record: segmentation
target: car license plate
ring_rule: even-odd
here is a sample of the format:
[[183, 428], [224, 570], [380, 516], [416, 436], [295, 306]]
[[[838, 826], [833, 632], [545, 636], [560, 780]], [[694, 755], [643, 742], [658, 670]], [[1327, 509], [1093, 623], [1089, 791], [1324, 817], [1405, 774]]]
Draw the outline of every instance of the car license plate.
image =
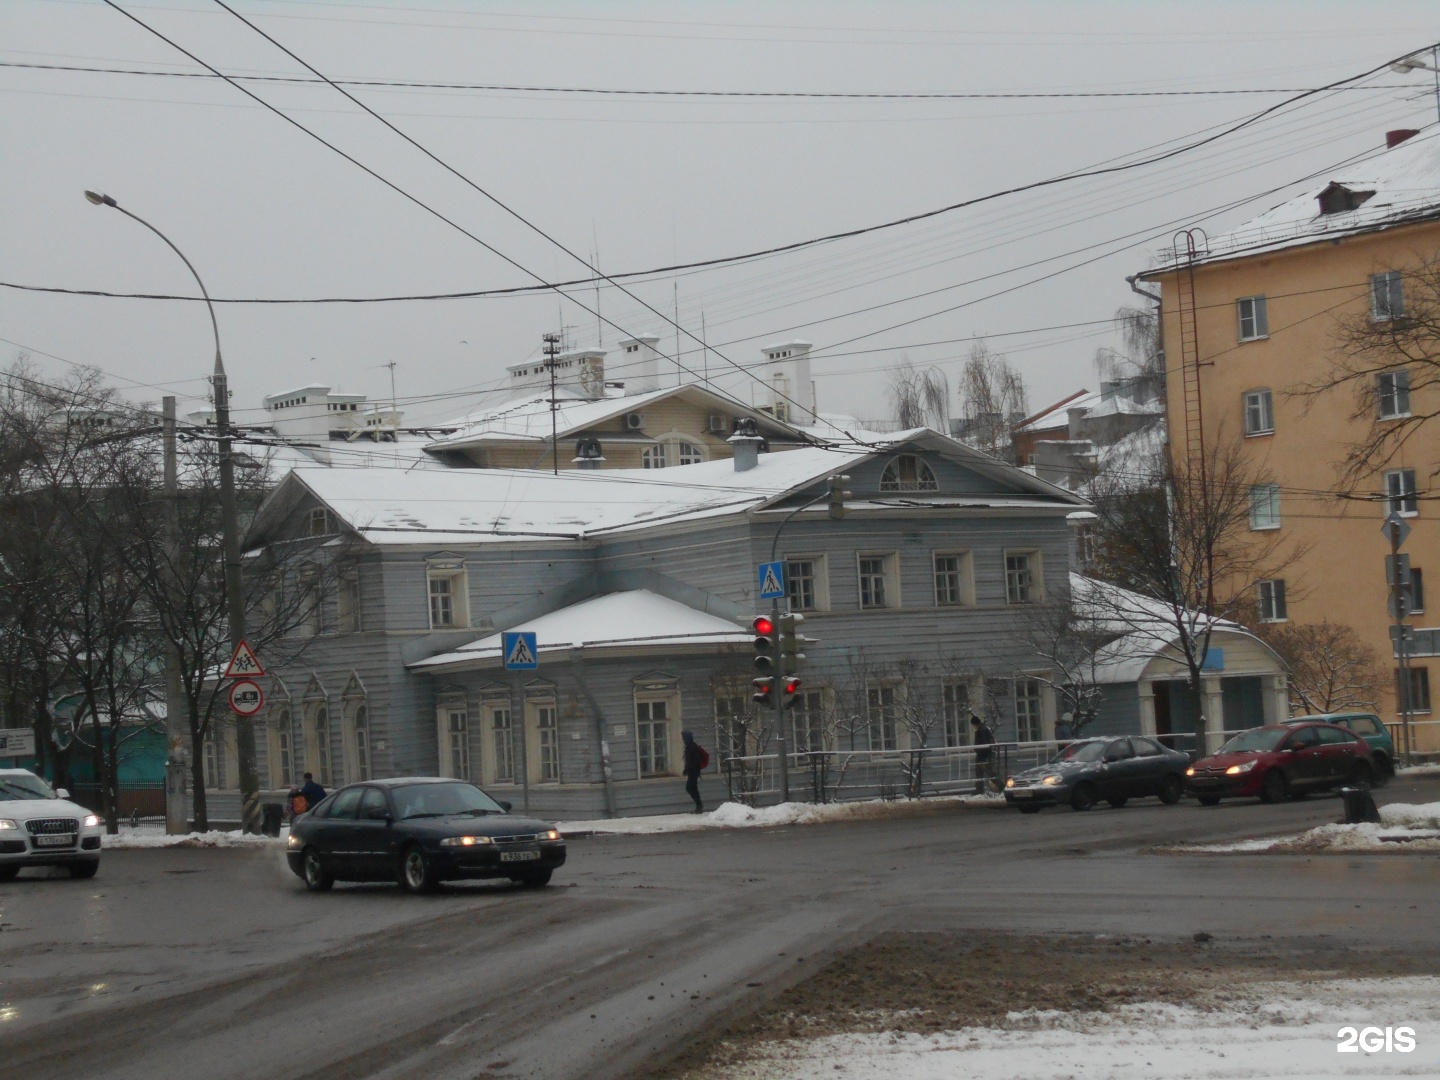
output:
[[1035, 791], [1026, 789], [1011, 789], [1010, 793], [1013, 798], [1031, 798], [1035, 797], [1037, 793]]
[[54, 835], [41, 835], [34, 838], [35, 846], [66, 846], [74, 844], [74, 837], [69, 834], [58, 834]]
[[500, 853], [500, 861], [505, 862], [512, 862], [536, 860], [540, 859], [540, 851], [505, 851]]

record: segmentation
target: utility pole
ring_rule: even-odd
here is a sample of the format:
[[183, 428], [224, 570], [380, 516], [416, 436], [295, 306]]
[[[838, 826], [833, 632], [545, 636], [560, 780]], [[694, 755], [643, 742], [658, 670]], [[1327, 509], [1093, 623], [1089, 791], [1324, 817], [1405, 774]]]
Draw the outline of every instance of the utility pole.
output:
[[[185, 754], [188, 726], [181, 718], [186, 706], [181, 686], [181, 654], [167, 634], [165, 653], [166, 729], [166, 833], [172, 835], [182, 835], [188, 832]], [[176, 397], [166, 395], [162, 400], [163, 485], [165, 502], [164, 526], [167, 591], [173, 589], [176, 563], [179, 554], [178, 525], [178, 478], [176, 432]]]
[[[83, 195], [93, 205], [113, 208], [150, 230], [180, 258], [195, 279], [207, 306], [215, 344], [215, 354], [212, 381], [218, 442], [225, 587], [232, 648], [238, 649], [245, 636], [245, 609], [241, 571], [240, 543], [229, 415], [229, 396], [214, 305], [202, 280], [192, 263], [168, 237], [148, 221], [121, 207], [113, 197], [88, 190]], [[249, 717], [237, 713], [235, 719], [241, 802], [242, 829], [248, 833], [259, 833], [260, 812], [253, 726]]]
[[550, 378], [550, 409], [552, 417], [552, 472], [558, 476], [558, 453], [557, 382], [556, 359], [560, 351], [561, 335], [554, 333], [545, 333], [542, 339], [544, 343], [543, 349]]
[[1402, 751], [1408, 762], [1412, 749], [1412, 696], [1408, 658], [1408, 648], [1406, 619], [1409, 606], [1410, 573], [1409, 556], [1400, 554], [1400, 549], [1410, 529], [1408, 523], [1397, 514], [1393, 513], [1386, 518], [1384, 530], [1390, 542], [1390, 555], [1387, 559], [1387, 577], [1390, 588], [1390, 611], [1393, 621], [1392, 629], [1398, 666], [1397, 703], [1401, 721]]

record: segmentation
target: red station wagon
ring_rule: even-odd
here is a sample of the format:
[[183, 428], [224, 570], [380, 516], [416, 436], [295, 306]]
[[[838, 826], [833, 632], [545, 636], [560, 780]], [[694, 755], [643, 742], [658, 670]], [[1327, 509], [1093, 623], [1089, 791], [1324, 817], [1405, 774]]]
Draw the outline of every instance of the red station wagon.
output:
[[1222, 798], [1256, 796], [1267, 803], [1347, 784], [1368, 784], [1374, 776], [1370, 747], [1363, 738], [1348, 729], [1329, 723], [1293, 723], [1252, 729], [1235, 736], [1215, 754], [1200, 760], [1186, 770], [1186, 790], [1203, 805], [1217, 805]]

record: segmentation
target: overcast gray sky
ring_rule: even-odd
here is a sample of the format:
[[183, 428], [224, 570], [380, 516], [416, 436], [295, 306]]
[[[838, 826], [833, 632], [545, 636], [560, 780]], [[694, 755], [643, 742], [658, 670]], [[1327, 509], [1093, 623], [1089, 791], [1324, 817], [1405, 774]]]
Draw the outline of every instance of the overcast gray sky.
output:
[[[520, 215], [612, 274], [743, 253], [884, 221], [1084, 168], [1176, 147], [1286, 99], [1280, 90], [1319, 87], [1440, 39], [1434, 1], [1215, 3], [643, 2], [234, 0], [236, 10], [330, 78], [583, 90], [1139, 95], [946, 99], [742, 98], [356, 86], [350, 92]], [[508, 263], [218, 79], [36, 68], [40, 65], [194, 73], [204, 69], [100, 0], [5, 0], [0, 14], [0, 138], [8, 157], [0, 222], [0, 280], [25, 285], [195, 295], [184, 265], [143, 227], [82, 200], [90, 186], [163, 229], [197, 266], [213, 296], [228, 298], [378, 297], [507, 288], [589, 276], [582, 266], [324, 85], [247, 81], [254, 92], [525, 268]], [[641, 298], [705, 339], [709, 354], [682, 337], [682, 364], [748, 401], [760, 344], [798, 337], [814, 342], [821, 409], [886, 416], [884, 368], [901, 356], [954, 373], [978, 333], [1025, 373], [1033, 406], [1096, 381], [1091, 359], [1114, 335], [1104, 320], [1133, 298], [1125, 282], [1185, 223], [1221, 230], [1283, 199], [1284, 185], [1381, 144], [1386, 129], [1435, 123], [1437, 105], [1428, 75], [1379, 74], [1357, 89], [1317, 96], [1202, 149], [1112, 176], [1052, 186], [905, 226], [740, 265], [657, 277], [630, 287]], [[239, 420], [256, 422], [262, 396], [314, 380], [388, 399], [391, 362], [408, 424], [438, 423], [487, 401], [509, 365], [537, 353], [542, 333], [563, 328], [574, 346], [613, 345], [622, 333], [594, 317], [595, 290], [573, 294], [337, 305], [222, 305], [218, 318]], [[1, 290], [0, 358], [24, 348], [57, 375], [67, 362], [97, 366], [136, 400], [203, 396], [213, 349], [201, 304]], [[209, 0], [116, 1], [136, 17], [228, 75], [306, 75], [302, 67]], [[676, 330], [636, 300], [606, 286], [597, 299], [602, 315], [630, 333], [658, 332], [671, 352]]]

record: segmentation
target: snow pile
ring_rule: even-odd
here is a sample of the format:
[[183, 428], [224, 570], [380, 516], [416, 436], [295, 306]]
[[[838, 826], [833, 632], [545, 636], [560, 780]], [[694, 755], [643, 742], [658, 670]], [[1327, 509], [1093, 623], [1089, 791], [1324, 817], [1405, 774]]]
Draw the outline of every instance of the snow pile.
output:
[[[959, 1077], [1047, 1080], [1131, 1080], [1160, 1076], [1170, 1080], [1236, 1080], [1298, 1078], [1317, 1080], [1346, 1077], [1434, 1076], [1440, 1068], [1440, 1045], [1432, 1035], [1440, 1021], [1440, 978], [1404, 978], [1273, 983], [1251, 987], [1264, 992], [1258, 1005], [1212, 1009], [1154, 1003], [1120, 1007], [1108, 1012], [1012, 1012], [1005, 1027], [978, 1027], [931, 1035], [897, 1033], [851, 1034], [770, 1042], [747, 1048], [742, 1062], [705, 1071], [718, 1080], [954, 1080]], [[1337, 1053], [1341, 1027], [1413, 1028], [1414, 1050]]]
[[564, 833], [647, 834], [719, 828], [741, 828], [815, 824], [838, 821], [867, 820], [911, 816], [937, 804], [947, 805], [1004, 806], [1003, 797], [998, 795], [980, 796], [947, 796], [916, 800], [894, 801], [864, 801], [822, 804], [788, 802], [765, 807], [751, 807], [735, 802], [722, 803], [715, 811], [702, 814], [685, 814], [563, 822], [556, 826]]
[[289, 830], [284, 828], [279, 838], [233, 831], [210, 831], [202, 833], [196, 832], [180, 835], [171, 835], [141, 827], [121, 826], [118, 835], [105, 835], [102, 839], [102, 849], [107, 850], [121, 850], [176, 847], [201, 848], [267, 847], [283, 843]]
[[1298, 852], [1341, 851], [1432, 852], [1440, 850], [1440, 803], [1423, 804], [1392, 804], [1380, 807], [1381, 823], [1340, 824], [1323, 825], [1298, 834], [1211, 845], [1191, 845], [1172, 850], [1215, 853]]

